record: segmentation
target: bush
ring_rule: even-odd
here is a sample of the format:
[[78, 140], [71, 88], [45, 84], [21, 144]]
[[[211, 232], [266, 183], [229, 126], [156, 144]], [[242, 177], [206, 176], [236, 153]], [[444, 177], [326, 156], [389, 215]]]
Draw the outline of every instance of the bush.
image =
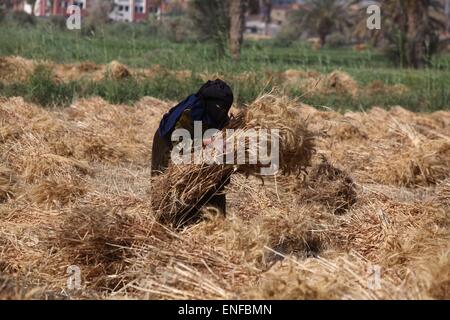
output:
[[5, 15], [5, 11], [3, 7], [1, 5], [0, 8], [0, 22], [1, 24], [4, 19]]
[[161, 31], [161, 35], [171, 41], [179, 43], [193, 38], [193, 34], [188, 31], [192, 30], [192, 26], [189, 20], [182, 16], [177, 17], [167, 18], [162, 25]]
[[14, 11], [11, 15], [12, 20], [16, 22], [21, 25], [35, 25], [36, 23], [36, 19], [34, 16], [30, 15], [25, 12], [21, 11]]
[[84, 27], [82, 31], [84, 35], [89, 35], [94, 34], [98, 27], [103, 28], [105, 24], [109, 22], [109, 13], [113, 6], [111, 0], [106, 1], [102, 0], [94, 0], [90, 5], [90, 9], [88, 14], [84, 20]]
[[193, 24], [194, 29], [200, 40], [212, 40], [216, 45], [218, 53], [222, 55], [225, 54], [228, 43], [228, 37], [230, 29], [230, 22], [228, 10], [228, 6], [229, 0], [210, 0], [206, 1], [202, 0], [193, 0], [189, 2], [189, 11], [188, 9], [189, 16]]
[[62, 16], [52, 16], [51, 15], [50, 20], [51, 25], [61, 30], [65, 30], [67, 28], [66, 25], [66, 18]]
[[287, 47], [291, 45], [295, 41], [299, 40], [302, 33], [299, 29], [298, 27], [291, 23], [286, 23], [277, 34], [275, 38], [274, 44], [277, 46], [282, 47]]
[[334, 33], [333, 33], [327, 37], [327, 41], [326, 46], [329, 48], [339, 48], [344, 46], [348, 44], [347, 43], [345, 36], [342, 33], [336, 32]]
[[51, 70], [47, 66], [37, 66], [34, 72], [30, 77], [27, 84], [28, 91], [27, 96], [28, 99], [33, 102], [44, 106], [67, 105], [72, 101], [74, 93], [76, 89], [73, 83], [58, 83], [53, 77]]
[[85, 95], [89, 96], [91, 95], [95, 96], [97, 95], [103, 98], [109, 102], [115, 104], [131, 103], [138, 100], [141, 96], [139, 83], [133, 78], [123, 79], [119, 80], [111, 79], [104, 79], [101, 81], [96, 83], [92, 83], [87, 89]]
[[[383, 51], [392, 62], [402, 67], [414, 66], [414, 58], [420, 59], [418, 57], [414, 57], [414, 47], [422, 45], [420, 42], [414, 43], [409, 39], [407, 37], [405, 33], [397, 29], [386, 35], [387, 44], [386, 42], [383, 48]], [[427, 66], [431, 65], [432, 56], [439, 52], [439, 38], [438, 34], [429, 34], [426, 39], [426, 48], [424, 57], [421, 57]]]

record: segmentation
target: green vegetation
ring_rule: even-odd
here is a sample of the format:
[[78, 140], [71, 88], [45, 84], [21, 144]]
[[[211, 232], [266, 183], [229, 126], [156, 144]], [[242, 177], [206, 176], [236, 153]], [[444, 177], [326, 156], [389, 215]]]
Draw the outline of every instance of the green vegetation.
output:
[[[32, 59], [51, 60], [60, 63], [87, 61], [106, 63], [117, 60], [131, 67], [145, 68], [158, 64], [170, 70], [192, 70], [192, 77], [182, 81], [169, 74], [163, 74], [155, 79], [139, 81], [131, 79], [119, 80], [106, 79], [96, 83], [88, 82], [56, 83], [40, 69], [26, 83], [0, 84], [0, 95], [7, 96], [20, 95], [44, 105], [60, 104], [65, 105], [75, 97], [99, 95], [114, 103], [130, 103], [145, 95], [149, 95], [164, 99], [177, 100], [196, 90], [201, 83], [200, 73], [217, 73], [229, 78], [240, 104], [249, 102], [259, 94], [279, 84], [276, 79], [267, 82], [267, 74], [292, 69], [316, 70], [320, 72], [329, 72], [337, 69], [347, 72], [362, 86], [377, 80], [389, 85], [402, 84], [410, 88], [410, 93], [392, 96], [385, 95], [353, 97], [331, 95], [307, 97], [297, 89], [286, 92], [293, 96], [302, 96], [302, 101], [317, 106], [324, 105], [338, 110], [351, 109], [362, 109], [376, 105], [383, 106], [400, 105], [415, 110], [425, 110], [448, 109], [450, 98], [450, 54], [436, 56], [431, 66], [420, 70], [396, 68], [382, 53], [372, 50], [358, 52], [348, 48], [313, 50], [307, 45], [300, 42], [286, 43], [282, 46], [274, 40], [244, 42], [241, 59], [234, 63], [230, 57], [218, 55], [214, 44], [194, 41], [169, 41], [163, 32], [152, 23], [134, 25], [126, 24], [111, 24], [89, 36], [62, 28], [50, 20], [39, 21], [34, 25], [18, 25], [6, 19], [0, 24], [0, 56], [17, 55]], [[243, 80], [232, 76], [244, 72], [253, 72], [256, 76]]]

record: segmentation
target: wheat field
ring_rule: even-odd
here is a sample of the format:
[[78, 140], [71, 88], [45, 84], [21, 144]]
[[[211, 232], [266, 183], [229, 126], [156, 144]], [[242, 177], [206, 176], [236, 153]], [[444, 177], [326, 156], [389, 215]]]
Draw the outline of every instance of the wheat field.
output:
[[[150, 168], [152, 138], [161, 117], [175, 102], [146, 97], [131, 105], [110, 104], [100, 98], [77, 99], [66, 108], [46, 108], [30, 103], [19, 97], [0, 99], [0, 299], [450, 299], [450, 112], [414, 113], [398, 106], [388, 110], [374, 106], [365, 112], [338, 113], [331, 110], [315, 108], [279, 94], [264, 101], [268, 115], [272, 105], [290, 105], [313, 136], [316, 149], [304, 174], [283, 176], [264, 180], [238, 173], [233, 174], [227, 193], [228, 214], [225, 218], [206, 208], [202, 222], [179, 229], [160, 223], [152, 203], [156, 191], [152, 187]], [[74, 266], [80, 270], [80, 285], [74, 288], [68, 284]]]

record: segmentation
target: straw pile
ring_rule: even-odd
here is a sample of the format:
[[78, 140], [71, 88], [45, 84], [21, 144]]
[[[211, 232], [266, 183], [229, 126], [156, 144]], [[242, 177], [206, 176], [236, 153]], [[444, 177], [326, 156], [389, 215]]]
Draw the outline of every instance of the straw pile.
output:
[[389, 111], [379, 108], [372, 108], [368, 113], [359, 113], [349, 112], [343, 115], [304, 108], [305, 112], [311, 118], [311, 122], [319, 123], [314, 129], [320, 131], [320, 135], [330, 138], [320, 139], [320, 148], [327, 157], [334, 159], [337, 165], [349, 168], [360, 181], [399, 186], [433, 185], [449, 177], [449, 158], [448, 113], [443, 113], [440, 121], [435, 115], [415, 114], [400, 107], [395, 107]]
[[154, 79], [161, 76], [172, 76], [180, 80], [186, 80], [192, 76], [191, 70], [171, 70], [159, 65], [153, 65], [146, 68], [132, 68], [117, 61], [112, 61], [108, 64], [99, 64], [92, 62], [86, 61], [78, 63], [68, 63], [60, 64], [48, 61], [27, 59], [19, 56], [7, 56], [5, 57], [0, 57], [0, 83], [8, 84], [26, 82], [34, 72], [37, 66], [43, 65], [51, 71], [53, 76], [56, 81], [64, 82], [77, 81], [92, 81], [97, 82], [107, 78], [118, 80], [125, 79], [132, 77], [136, 79]]
[[348, 173], [330, 164], [326, 158], [322, 156], [322, 159], [313, 164], [308, 173], [304, 179], [282, 179], [281, 184], [290, 192], [294, 192], [298, 194], [297, 202], [302, 203], [311, 203], [325, 206], [326, 210], [336, 214], [343, 214], [355, 204], [357, 200], [357, 195], [356, 186], [353, 180]]
[[306, 71], [289, 69], [281, 74], [281, 79], [284, 80], [284, 84], [289, 87], [294, 87], [299, 89], [309, 95], [316, 94], [329, 94], [333, 93], [340, 94], [344, 94], [354, 96], [358, 94], [359, 87], [355, 80], [347, 73], [340, 71], [334, 71], [328, 74], [323, 75], [315, 71]]
[[106, 70], [107, 76], [117, 80], [129, 77], [131, 76], [131, 74], [127, 67], [117, 61], [112, 61], [108, 66], [107, 64]]
[[19, 82], [26, 81], [28, 76], [34, 71], [36, 65], [35, 65], [34, 61], [17, 56], [11, 56], [7, 57], [0, 57], [0, 81], [7, 83]]
[[[118, 80], [131, 78], [138, 79], [154, 80], [162, 76], [172, 76], [181, 81], [191, 78], [194, 73], [190, 70], [172, 70], [160, 65], [152, 65], [145, 68], [133, 68], [117, 61], [112, 61], [108, 64], [99, 64], [88, 61], [76, 63], [68, 63], [60, 64], [48, 61], [27, 59], [19, 56], [0, 57], [0, 83], [12, 84], [27, 81], [37, 66], [43, 65], [50, 69], [56, 81], [64, 82], [77, 81], [92, 81], [97, 82], [107, 78]], [[289, 69], [282, 72], [268, 72], [264, 75], [247, 71], [236, 74], [224, 74], [204, 72], [197, 75], [204, 81], [211, 79], [220, 78], [230, 83], [256, 83], [262, 81], [266, 83], [276, 83], [279, 87], [289, 89], [299, 89], [306, 95], [325, 95], [332, 94], [353, 96], [374, 95], [386, 94], [391, 95], [403, 95], [409, 93], [409, 88], [401, 84], [388, 85], [380, 81], [375, 81], [365, 86], [361, 86], [347, 73], [337, 70], [325, 74], [312, 70]]]
[[286, 88], [300, 89], [306, 96], [317, 95], [327, 95], [331, 94], [346, 95], [353, 97], [367, 95], [378, 95], [382, 94], [395, 95], [401, 95], [409, 93], [409, 88], [402, 84], [388, 85], [380, 81], [374, 81], [366, 86], [360, 86], [348, 73], [337, 70], [327, 74], [322, 74], [313, 70], [308, 71], [292, 69], [288, 69], [277, 76]]
[[[203, 221], [176, 231], [159, 223], [153, 205], [149, 164], [152, 137], [160, 118], [173, 104], [146, 97], [133, 106], [111, 105], [100, 99], [79, 100], [67, 109], [46, 110], [17, 98], [8, 99], [0, 98], [0, 258], [0, 299], [253, 299], [449, 299], [450, 269], [450, 172], [446, 148], [449, 138], [450, 113], [446, 110], [428, 114], [414, 113], [398, 107], [387, 110], [375, 107], [365, 113], [351, 112], [344, 114], [316, 109], [273, 96], [266, 102], [297, 105], [298, 116], [308, 120], [308, 130], [314, 133], [317, 156], [313, 155], [307, 175], [280, 177], [265, 180], [264, 186], [254, 175], [233, 174], [227, 190], [228, 215], [224, 218], [206, 208]], [[81, 288], [68, 288], [68, 266], [78, 266], [81, 273]]]
[[391, 86], [387, 85], [381, 81], [377, 80], [372, 82], [365, 87], [365, 92], [371, 95], [387, 94], [392, 95], [400, 95], [409, 93], [409, 88], [402, 84], [396, 84]]

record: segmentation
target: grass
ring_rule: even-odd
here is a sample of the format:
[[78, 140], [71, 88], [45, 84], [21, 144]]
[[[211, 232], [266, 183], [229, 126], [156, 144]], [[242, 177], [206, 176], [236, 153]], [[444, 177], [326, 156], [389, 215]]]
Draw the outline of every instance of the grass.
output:
[[[147, 81], [118, 81], [106, 80], [99, 83], [73, 83], [58, 85], [48, 83], [37, 86], [36, 79], [46, 80], [39, 75], [27, 83], [0, 86], [0, 94], [5, 96], [18, 95], [26, 95], [30, 100], [45, 104], [65, 104], [75, 96], [99, 95], [114, 103], [127, 103], [135, 101], [146, 94], [165, 99], [177, 100], [196, 90], [201, 83], [199, 74], [205, 72], [232, 75], [250, 71], [257, 75], [254, 81], [231, 80], [239, 103], [248, 103], [262, 92], [277, 84], [276, 82], [268, 83], [261, 80], [267, 72], [276, 72], [288, 69], [304, 69], [328, 72], [338, 69], [347, 72], [363, 86], [377, 79], [387, 84], [403, 84], [412, 89], [409, 95], [394, 96], [358, 97], [357, 99], [343, 96], [316, 96], [302, 100], [315, 106], [325, 105], [339, 110], [348, 109], [364, 109], [374, 105], [386, 106], [401, 105], [413, 110], [427, 110], [448, 109], [450, 98], [448, 91], [450, 84], [450, 54], [435, 57], [432, 68], [421, 70], [400, 69], [395, 67], [382, 53], [371, 50], [356, 52], [349, 48], [326, 49], [315, 51], [305, 44], [298, 42], [285, 46], [279, 46], [276, 41], [245, 41], [241, 59], [237, 64], [228, 57], [222, 57], [217, 55], [213, 44], [194, 41], [173, 42], [155, 32], [154, 28], [146, 24], [138, 25], [115, 24], [99, 30], [95, 35], [86, 36], [79, 32], [62, 29], [48, 21], [38, 21], [36, 25], [24, 26], [8, 21], [2, 23], [0, 37], [0, 56], [17, 55], [33, 59], [51, 60], [60, 63], [64, 63], [89, 60], [98, 63], [108, 63], [112, 60], [117, 60], [131, 67], [143, 68], [158, 64], [171, 70], [191, 70], [193, 74], [192, 78], [182, 82], [169, 75]], [[303, 96], [304, 92], [293, 90], [287, 93], [294, 97]], [[56, 93], [48, 94], [55, 89]]]

